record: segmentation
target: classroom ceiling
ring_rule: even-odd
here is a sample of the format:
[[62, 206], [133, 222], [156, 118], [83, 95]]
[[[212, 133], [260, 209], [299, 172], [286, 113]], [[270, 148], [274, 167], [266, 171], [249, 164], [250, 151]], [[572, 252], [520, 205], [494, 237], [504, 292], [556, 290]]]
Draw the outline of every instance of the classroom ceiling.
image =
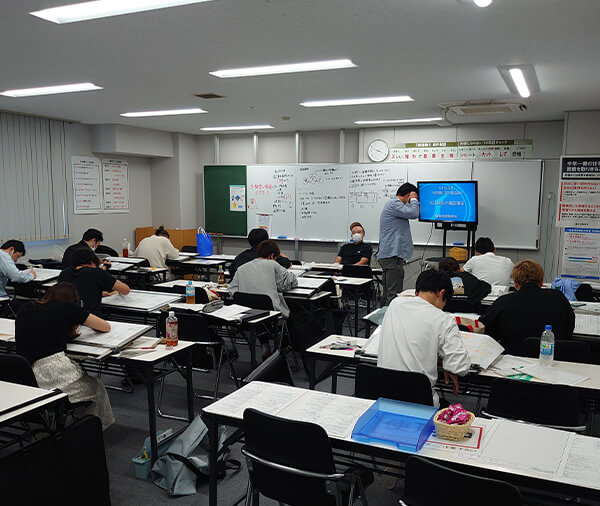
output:
[[[565, 111], [599, 109], [600, 55], [600, 2], [596, 0], [495, 0], [491, 6], [483, 9], [457, 0], [221, 0], [57, 26], [32, 16], [28, 12], [73, 2], [68, 0], [3, 0], [0, 9], [0, 90], [90, 81], [105, 88], [100, 91], [26, 98], [0, 97], [0, 110], [78, 121], [88, 124], [120, 124], [200, 135], [200, 127], [270, 123], [278, 131], [356, 128], [355, 120], [392, 119], [439, 116], [439, 103], [492, 99], [527, 103], [527, 112], [469, 117], [448, 115], [452, 123], [560, 120]], [[351, 58], [359, 68], [273, 76], [221, 79], [208, 74], [217, 69], [321, 60]], [[534, 64], [541, 90], [526, 100], [510, 93], [496, 67], [513, 64]], [[408, 94], [416, 101], [409, 103], [317, 108], [303, 108], [298, 103], [306, 100]], [[119, 117], [122, 112], [203, 107], [209, 114], [136, 119]], [[227, 98], [204, 100], [193, 95], [213, 92]]]

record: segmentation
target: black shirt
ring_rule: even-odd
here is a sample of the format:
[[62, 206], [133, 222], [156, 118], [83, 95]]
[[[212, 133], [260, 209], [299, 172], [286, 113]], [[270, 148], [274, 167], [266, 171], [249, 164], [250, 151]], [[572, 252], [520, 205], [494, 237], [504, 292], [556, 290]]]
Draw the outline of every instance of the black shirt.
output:
[[[459, 297], [450, 299], [444, 309], [448, 312], [479, 312], [481, 300], [491, 292], [491, 285], [484, 281], [467, 272], [459, 272], [448, 273], [455, 289], [455, 294]], [[462, 286], [462, 290], [456, 290], [456, 284]]]
[[[250, 248], [238, 254], [229, 268], [229, 272], [232, 279], [234, 275], [235, 273], [240, 266], [253, 260], [257, 258], [256, 248]], [[291, 265], [291, 261], [287, 257], [279, 256], [276, 260], [283, 268], [289, 269]]]
[[86, 248], [91, 249], [85, 241], [81, 240], [81, 241], [68, 247], [65, 251], [63, 257], [62, 262], [63, 268], [74, 267], [73, 260], [73, 255], [75, 251], [82, 248]]
[[358, 263], [363, 258], [367, 258], [370, 262], [373, 250], [371, 245], [366, 244], [362, 242], [358, 243], [351, 242], [343, 245], [340, 249], [338, 254], [341, 258], [341, 265], [350, 265]]
[[519, 353], [523, 342], [526, 337], [540, 337], [546, 325], [552, 325], [552, 329], [556, 339], [570, 339], [574, 330], [575, 320], [575, 314], [568, 300], [560, 291], [551, 289], [543, 289], [534, 283], [527, 283], [517, 291], [500, 296], [480, 319], [486, 325], [486, 332], [500, 342], [509, 354]]
[[30, 302], [22, 306], [17, 315], [15, 325], [15, 337], [17, 353], [23, 356], [33, 365], [35, 361], [66, 350], [66, 344], [71, 338], [74, 326], [83, 324], [89, 315], [89, 311], [76, 304], [56, 299], [52, 299], [43, 304], [36, 302]]
[[100, 268], [84, 267], [78, 269], [71, 267], [62, 271], [58, 279], [59, 282], [71, 282], [77, 289], [84, 308], [96, 316], [102, 317], [101, 301], [103, 291], [112, 291], [116, 281], [115, 278]]

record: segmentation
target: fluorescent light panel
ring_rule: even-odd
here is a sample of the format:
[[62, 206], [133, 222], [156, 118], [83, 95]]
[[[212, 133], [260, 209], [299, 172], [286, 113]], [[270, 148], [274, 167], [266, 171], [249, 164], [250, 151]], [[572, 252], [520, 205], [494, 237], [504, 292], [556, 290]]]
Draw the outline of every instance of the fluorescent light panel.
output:
[[33, 12], [29, 14], [45, 20], [59, 24], [69, 23], [133, 13], [203, 2], [211, 0], [97, 0], [56, 7]]
[[350, 59], [339, 59], [337, 60], [332, 60], [297, 63], [254, 67], [227, 69], [209, 72], [209, 74], [222, 78], [230, 78], [280, 74], [316, 71], [349, 68], [358, 67]]
[[390, 103], [407, 102], [414, 101], [410, 96], [390, 96], [388, 97], [379, 97], [357, 98], [344, 99], [322, 100], [309, 101], [301, 102], [300, 105], [306, 107], [321, 107], [338, 106], [357, 105]]
[[134, 117], [132, 118], [141, 117], [168, 116], [198, 114], [205, 113], [208, 112], [200, 108], [192, 108], [188, 109], [162, 110], [153, 111], [149, 111], [129, 112], [120, 114], [121, 116], [126, 117]]
[[79, 83], [42, 87], [22, 89], [7, 90], [1, 93], [0, 94], [5, 96], [19, 98], [33, 96], [57, 94], [78, 92], [87, 91], [100, 90], [104, 88], [95, 85], [95, 84], [87, 82], [88, 83]]
[[499, 66], [498, 69], [500, 73], [511, 93], [519, 95], [524, 98], [528, 98], [532, 94], [540, 91], [539, 83], [537, 77], [534, 66], [530, 64], [524, 64], [522, 65], [517, 65]]
[[353, 122], [359, 125], [367, 125], [388, 124], [411, 123], [420, 123], [440, 121], [444, 118], [440, 117], [430, 117], [428, 118], [419, 118], [405, 119], [383, 120], [361, 120]]
[[261, 125], [252, 125], [232, 126], [210, 127], [204, 127], [199, 130], [206, 131], [217, 131], [240, 130], [252, 130], [267, 129], [271, 129], [275, 127], [267, 124]]
[[488, 7], [492, 2], [492, 0], [473, 0], [474, 4], [479, 7], [482, 8]]

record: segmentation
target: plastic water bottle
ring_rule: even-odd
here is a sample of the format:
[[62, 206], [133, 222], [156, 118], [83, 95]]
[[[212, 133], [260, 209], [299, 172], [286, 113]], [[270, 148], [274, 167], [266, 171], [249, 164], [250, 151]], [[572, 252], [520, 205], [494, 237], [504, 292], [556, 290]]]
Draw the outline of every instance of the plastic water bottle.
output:
[[195, 304], [195, 288], [193, 284], [191, 280], [187, 283], [185, 292], [186, 298], [186, 303], [189, 304]]
[[549, 367], [553, 366], [554, 354], [555, 337], [552, 331], [552, 325], [546, 325], [544, 331], [541, 336], [540, 347], [539, 362], [541, 366]]
[[129, 240], [128, 242], [126, 238], [123, 239], [122, 248], [122, 256], [124, 257], [128, 257], [129, 255]]
[[171, 349], [178, 345], [178, 320], [175, 316], [173, 311], [169, 311], [169, 314], [166, 320], [166, 348]]

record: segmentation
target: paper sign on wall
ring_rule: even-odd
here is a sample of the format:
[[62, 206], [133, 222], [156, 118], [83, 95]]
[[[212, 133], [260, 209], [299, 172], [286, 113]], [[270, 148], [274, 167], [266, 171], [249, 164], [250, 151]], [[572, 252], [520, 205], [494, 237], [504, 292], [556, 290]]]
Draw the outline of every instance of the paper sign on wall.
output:
[[103, 185], [103, 207], [105, 212], [110, 213], [120, 213], [129, 212], [129, 196], [128, 173], [128, 165], [126, 161], [111, 159], [102, 159]]
[[592, 228], [566, 228], [563, 243], [562, 272], [562, 277], [566, 277], [590, 280], [600, 280], [600, 264], [599, 260], [600, 250], [600, 229]]
[[71, 156], [72, 169], [73, 191], [74, 214], [97, 214], [102, 212], [101, 191], [101, 161], [97, 158], [93, 157]]
[[533, 142], [529, 139], [515, 139], [511, 140], [474, 140], [447, 142], [443, 141], [407, 143], [399, 145], [390, 149], [390, 160], [395, 162], [414, 161], [466, 160], [471, 159], [490, 159], [494, 160], [531, 158], [532, 154]]
[[246, 189], [245, 185], [230, 185], [230, 211], [244, 212], [246, 207]]
[[557, 227], [595, 227], [600, 225], [600, 157], [561, 157], [561, 177], [559, 182], [558, 197]]

